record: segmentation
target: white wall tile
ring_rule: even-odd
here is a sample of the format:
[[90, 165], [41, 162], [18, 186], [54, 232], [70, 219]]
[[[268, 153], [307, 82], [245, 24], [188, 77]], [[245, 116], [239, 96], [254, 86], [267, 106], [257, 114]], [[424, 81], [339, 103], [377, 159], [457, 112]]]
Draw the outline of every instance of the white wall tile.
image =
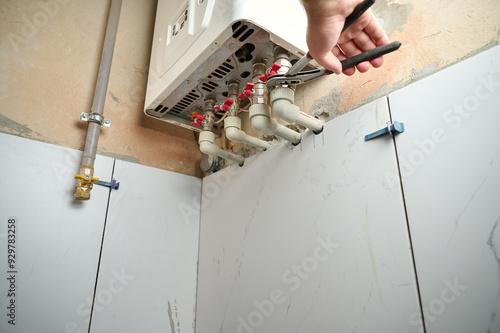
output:
[[91, 333], [158, 332], [194, 332], [199, 230], [199, 201], [201, 190], [201, 179], [121, 161], [116, 161], [113, 177], [120, 182], [120, 190], [113, 191], [111, 196], [102, 253], [96, 297], [96, 304], [91, 326]]
[[[407, 131], [396, 139], [400, 159], [403, 182], [423, 304], [426, 311], [427, 332], [472, 332], [483, 333], [500, 331], [500, 113], [500, 46], [489, 50], [397, 92], [389, 96], [393, 119], [405, 122]], [[420, 325], [416, 325], [410, 332], [417, 332]], [[451, 288], [449, 284], [461, 286]]]
[[[389, 137], [365, 142], [364, 135], [384, 127], [389, 117], [386, 100], [382, 99], [328, 123], [322, 135], [312, 136], [309, 131], [304, 135], [302, 144], [294, 149], [287, 143], [246, 160], [244, 168], [233, 166], [204, 179], [200, 248], [200, 263], [198, 289], [197, 333], [232, 332], [399, 332], [411, 328], [408, 316], [419, 311], [401, 191], [398, 185], [388, 186], [385, 179], [388, 173], [398, 174], [393, 141]], [[321, 244], [329, 241], [336, 244], [328, 253]]]
[[[2, 159], [0, 166], [0, 251], [0, 330], [5, 333], [16, 332], [87, 332], [90, 312], [87, 303], [93, 295], [109, 190], [96, 186], [92, 191], [91, 200], [83, 202], [74, 199], [75, 185], [74, 175], [79, 171], [81, 152], [70, 149], [0, 133], [0, 155]], [[9, 217], [15, 217], [17, 221], [16, 239], [16, 269], [15, 290], [16, 317], [15, 326], [8, 324], [7, 307], [11, 297], [6, 296], [11, 285], [7, 280], [7, 224]], [[96, 176], [106, 179], [111, 176], [113, 162], [111, 158], [98, 156], [95, 164]]]

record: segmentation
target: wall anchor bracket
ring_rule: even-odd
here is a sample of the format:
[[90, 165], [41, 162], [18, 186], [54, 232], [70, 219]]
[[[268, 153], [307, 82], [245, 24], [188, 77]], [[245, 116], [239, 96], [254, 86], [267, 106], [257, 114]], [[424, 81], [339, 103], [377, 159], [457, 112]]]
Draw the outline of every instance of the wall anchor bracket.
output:
[[369, 134], [365, 136], [365, 141], [366, 141], [382, 136], [389, 134], [392, 136], [399, 133], [403, 133], [405, 129], [404, 124], [400, 122], [394, 121], [394, 123], [390, 125], [390, 122], [387, 122], [387, 127], [374, 132]]
[[111, 123], [111, 120], [105, 118], [101, 115], [96, 113], [91, 113], [91, 114], [83, 112], [80, 115], [80, 120], [86, 121], [89, 122], [93, 122], [106, 127], [110, 127]]

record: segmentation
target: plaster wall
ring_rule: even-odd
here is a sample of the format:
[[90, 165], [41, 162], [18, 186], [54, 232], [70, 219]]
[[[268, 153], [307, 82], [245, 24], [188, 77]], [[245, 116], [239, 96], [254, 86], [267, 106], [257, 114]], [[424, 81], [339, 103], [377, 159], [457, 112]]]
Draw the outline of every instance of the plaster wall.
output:
[[357, 73], [350, 77], [332, 75], [298, 87], [296, 94], [296, 102], [305, 112], [320, 116], [324, 120], [328, 120], [353, 109], [377, 99], [418, 80], [494, 46], [500, 42], [500, 0], [465, 1], [461, 0], [438, 1], [432, 0], [379, 0], [373, 6], [373, 11], [392, 42], [397, 40], [402, 42], [402, 47], [394, 53], [384, 57], [384, 66], [378, 69], [372, 69], [364, 74]]
[[[79, 120], [80, 112], [90, 112], [109, 10], [111, 1], [43, 0], [39, 1], [21, 0], [1, 0], [0, 5], [0, 102], [0, 131], [67, 147], [83, 150], [86, 134], [87, 124]], [[157, 0], [123, 0], [104, 113], [112, 122], [111, 128], [102, 128], [98, 149], [100, 154], [189, 175], [202, 176], [199, 167], [200, 153], [192, 132], [148, 117], [143, 114], [143, 109]]]
[[[79, 113], [90, 111], [110, 1], [40, 0], [1, 0], [0, 8], [0, 131], [76, 149], [83, 149], [87, 125], [79, 120]], [[351, 77], [330, 76], [297, 88], [296, 102], [303, 111], [319, 116], [325, 121], [372, 101], [404, 86], [498, 44], [500, 40], [500, 0], [481, 0], [472, 2], [463, 0], [378, 0], [373, 9], [391, 39], [400, 41], [404, 44], [397, 53], [386, 57], [382, 68]], [[202, 176], [198, 163], [202, 158], [192, 132], [145, 116], [142, 112], [144, 101], [156, 6], [156, 0], [124, 0], [122, 10], [104, 113], [113, 123], [111, 127], [102, 130], [98, 150], [100, 154], [189, 175]], [[243, 118], [244, 128], [249, 128], [248, 122]], [[232, 143], [226, 142], [222, 146], [232, 147]]]

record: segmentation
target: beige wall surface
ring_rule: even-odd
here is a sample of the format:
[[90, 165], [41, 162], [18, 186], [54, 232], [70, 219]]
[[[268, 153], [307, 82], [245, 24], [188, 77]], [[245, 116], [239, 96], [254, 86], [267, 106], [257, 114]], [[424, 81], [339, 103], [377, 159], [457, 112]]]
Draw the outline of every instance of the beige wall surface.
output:
[[[0, 131], [55, 144], [82, 150], [85, 142], [87, 123], [79, 120], [80, 112], [90, 112], [111, 0], [0, 0], [0, 102]], [[97, 153], [189, 175], [201, 176], [199, 161], [202, 157], [191, 131], [145, 116], [143, 110], [150, 54], [156, 10], [156, 0], [123, 0], [122, 8], [104, 111], [104, 116], [113, 122], [110, 128], [102, 128]]]
[[[89, 112], [92, 102], [110, 1], [86, 0], [0, 0], [0, 131], [76, 149], [83, 149], [87, 125], [79, 120], [80, 112]], [[463, 0], [378, 0], [372, 9], [391, 39], [404, 43], [399, 51], [386, 57], [382, 68], [349, 77], [333, 75], [297, 88], [296, 102], [302, 110], [328, 120], [491, 47], [500, 43], [500, 0], [467, 1]], [[189, 175], [202, 176], [199, 165], [202, 156], [199, 151], [192, 132], [145, 116], [143, 110], [149, 60], [156, 8], [156, 0], [124, 0], [121, 15], [104, 112], [105, 117], [112, 120], [112, 126], [102, 130], [98, 149], [99, 153]]]
[[379, 0], [373, 6], [373, 12], [391, 40], [402, 42], [402, 47], [397, 51], [384, 57], [384, 66], [378, 69], [372, 69], [363, 75], [358, 73], [350, 77], [332, 75], [298, 87], [296, 94], [296, 103], [305, 112], [320, 116], [324, 120], [328, 120], [376, 99], [471, 56], [496, 45], [500, 42], [500, 0], [481, 0], [477, 1], [455, 0]]

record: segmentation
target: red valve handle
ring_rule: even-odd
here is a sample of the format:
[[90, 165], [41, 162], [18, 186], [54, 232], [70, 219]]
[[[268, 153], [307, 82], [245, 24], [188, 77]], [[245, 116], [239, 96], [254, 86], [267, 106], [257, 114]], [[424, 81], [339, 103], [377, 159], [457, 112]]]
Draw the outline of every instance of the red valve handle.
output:
[[201, 126], [202, 122], [205, 118], [204, 116], [200, 115], [200, 114], [195, 112], [195, 113], [192, 114], [193, 123], [192, 121], [190, 125], [198, 127]]
[[216, 111], [216, 113], [222, 110], [227, 111], [227, 109], [235, 102], [231, 99], [227, 98], [222, 106], [220, 105], [215, 105], [214, 108]]
[[254, 87], [254, 83], [248, 82], [245, 86], [244, 92], [239, 94], [238, 97], [241, 100], [243, 100], [249, 97], [250, 97], [251, 94]]
[[224, 111], [228, 111], [226, 110], [235, 102], [231, 99], [227, 98], [225, 101], [223, 108]]
[[259, 80], [263, 82], [266, 82], [269, 77], [275, 75], [277, 72], [281, 67], [282, 66], [276, 63], [273, 63], [273, 64], [269, 70], [269, 72], [268, 74], [264, 74], [259, 77]]
[[271, 66], [271, 71], [276, 72], [282, 67], [282, 66], [276, 63], [273, 63], [272, 68]]

